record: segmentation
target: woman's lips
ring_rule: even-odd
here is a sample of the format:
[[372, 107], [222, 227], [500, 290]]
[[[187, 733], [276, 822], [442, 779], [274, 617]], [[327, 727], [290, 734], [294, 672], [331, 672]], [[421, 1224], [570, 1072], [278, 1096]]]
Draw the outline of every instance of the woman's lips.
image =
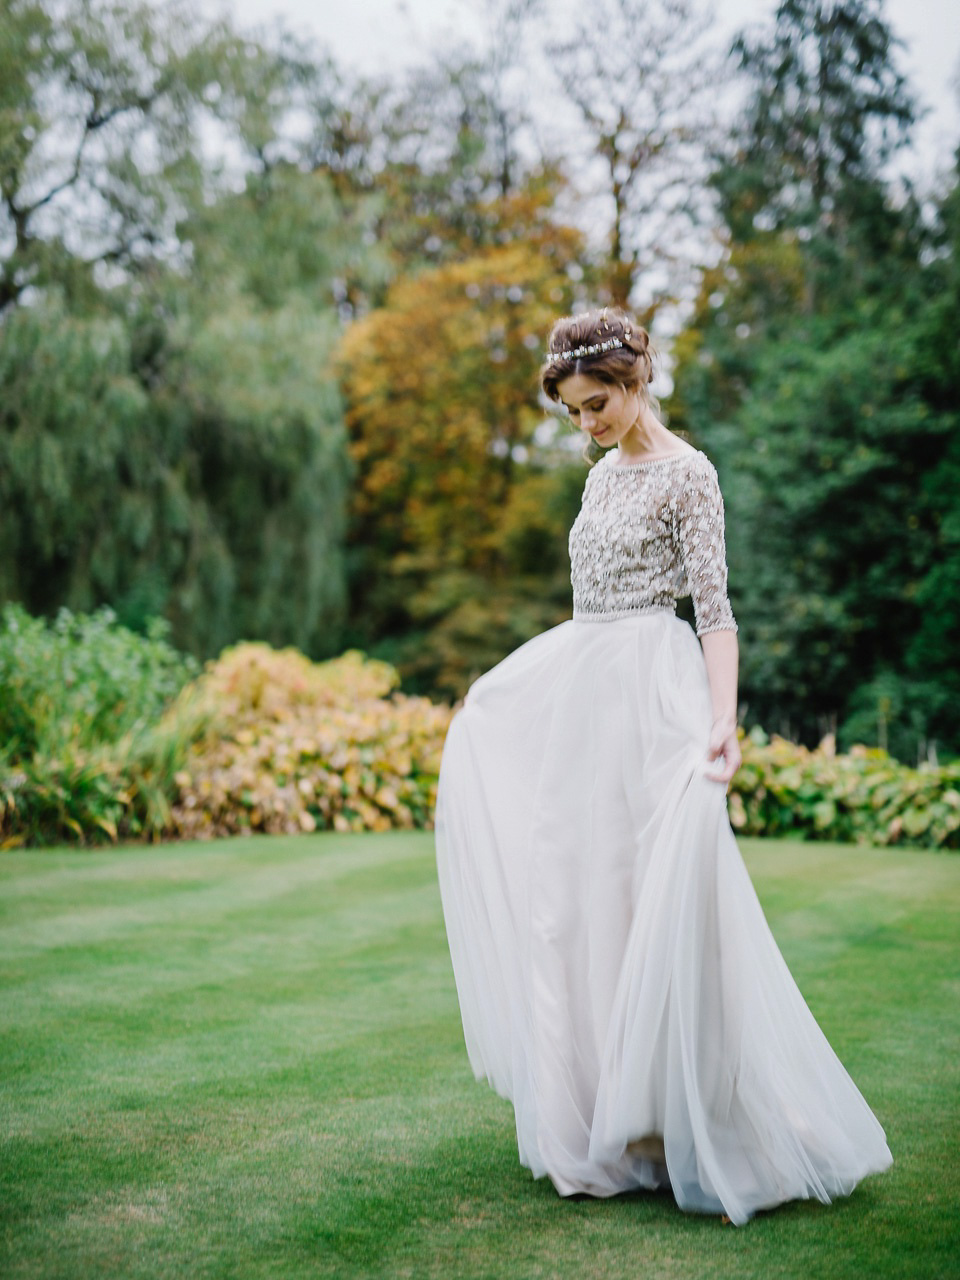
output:
[[605, 433], [609, 429], [608, 425], [596, 431], [592, 431], [590, 434], [595, 438]]

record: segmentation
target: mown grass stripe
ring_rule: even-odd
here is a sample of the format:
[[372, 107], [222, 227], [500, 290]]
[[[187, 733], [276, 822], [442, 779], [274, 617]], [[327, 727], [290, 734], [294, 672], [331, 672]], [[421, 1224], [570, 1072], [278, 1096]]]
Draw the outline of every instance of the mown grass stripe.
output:
[[0, 1121], [0, 1273], [5, 1277], [347, 1277], [527, 1280], [531, 1277], [825, 1277], [902, 1276], [915, 1280], [955, 1275], [959, 1173], [954, 1154], [960, 1129], [960, 860], [929, 852], [743, 841], [742, 848], [772, 929], [811, 1009], [888, 1132], [896, 1164], [836, 1204], [791, 1203], [739, 1230], [678, 1211], [668, 1192], [566, 1202], [518, 1166], [511, 1107], [472, 1079], [464, 1052], [428, 833], [332, 835], [95, 851], [19, 851], [0, 860]]

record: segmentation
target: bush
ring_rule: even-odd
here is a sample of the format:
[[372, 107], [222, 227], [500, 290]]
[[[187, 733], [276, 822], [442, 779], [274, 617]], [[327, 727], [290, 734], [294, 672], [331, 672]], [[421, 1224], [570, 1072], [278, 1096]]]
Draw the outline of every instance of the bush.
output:
[[162, 831], [170, 822], [170, 799], [175, 793], [174, 773], [182, 766], [190, 742], [209, 725], [209, 712], [189, 696], [180, 700], [179, 693], [200, 667], [194, 658], [178, 653], [168, 642], [169, 625], [160, 618], [150, 619], [144, 636], [118, 625], [113, 611], [107, 606], [87, 616], [62, 609], [51, 623], [31, 617], [19, 604], [7, 604], [0, 614], [0, 848], [72, 840], [87, 842]]
[[343, 831], [431, 828], [442, 747], [453, 708], [394, 691], [400, 677], [393, 667], [354, 650], [317, 665], [292, 648], [277, 652], [265, 644], [246, 643], [226, 650], [196, 683], [200, 703], [217, 708], [214, 728], [191, 749], [189, 762], [177, 776], [179, 796], [172, 813], [173, 831], [183, 837], [202, 838], [247, 831], [294, 832], [328, 828]]
[[157, 721], [185, 683], [200, 670], [196, 659], [178, 652], [168, 643], [169, 624], [160, 617], [149, 619], [145, 636], [118, 625], [114, 611], [106, 606], [89, 615], [75, 614], [63, 607], [52, 622], [30, 616], [19, 604], [6, 604], [0, 614], [0, 760], [19, 763], [41, 755], [53, 757], [117, 740], [128, 734], [136, 735]]
[[[244, 832], [296, 833], [325, 829], [353, 831], [433, 827], [438, 775], [445, 736], [456, 707], [400, 693], [398, 670], [355, 649], [318, 664], [295, 649], [276, 650], [260, 642], [229, 647], [189, 683], [182, 683], [194, 664], [170, 649], [160, 627], [144, 638], [125, 633], [106, 610], [97, 618], [74, 618], [65, 611], [49, 629], [14, 607], [5, 611], [0, 643], [0, 725], [20, 745], [0, 760], [0, 848], [67, 840], [88, 844], [123, 838], [210, 838]], [[729, 820], [740, 834], [960, 849], [960, 763], [911, 769], [877, 748], [856, 745], [840, 756], [831, 735], [812, 751], [756, 728], [741, 736], [744, 761], [729, 790]]]
[[925, 763], [916, 769], [901, 764], [882, 749], [855, 744], [846, 755], [837, 755], [833, 735], [826, 736], [814, 751], [774, 735], [770, 739], [757, 727], [741, 737], [743, 764], [730, 785], [729, 808], [730, 822], [740, 834], [762, 836], [799, 835], [806, 839], [886, 845], [907, 844], [936, 848], [960, 849], [960, 762], [937, 767]]
[[[345, 831], [432, 827], [441, 752], [452, 708], [395, 692], [400, 677], [394, 668], [354, 650], [317, 665], [295, 649], [275, 650], [262, 643], [245, 643], [227, 649], [180, 692], [154, 722], [115, 710], [104, 722], [128, 727], [113, 741], [90, 742], [69, 699], [61, 706], [65, 719], [57, 733], [39, 677], [45, 737], [60, 744], [57, 754], [39, 752], [0, 772], [0, 848], [67, 840], [88, 844], [123, 838], [210, 838], [240, 832], [294, 833], [326, 828]], [[91, 708], [107, 702], [105, 682], [86, 696]], [[21, 720], [30, 725], [29, 706], [21, 691]], [[30, 652], [42, 651], [35, 635]]]

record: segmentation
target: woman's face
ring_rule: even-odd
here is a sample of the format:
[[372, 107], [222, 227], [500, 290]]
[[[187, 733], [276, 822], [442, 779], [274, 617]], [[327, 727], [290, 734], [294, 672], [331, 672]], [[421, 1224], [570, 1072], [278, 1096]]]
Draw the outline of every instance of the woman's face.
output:
[[607, 384], [582, 374], [573, 374], [561, 380], [557, 387], [562, 403], [567, 407], [572, 420], [582, 431], [587, 432], [602, 446], [611, 447], [622, 439], [637, 421], [640, 411], [640, 395], [636, 390], [626, 391], [620, 386]]

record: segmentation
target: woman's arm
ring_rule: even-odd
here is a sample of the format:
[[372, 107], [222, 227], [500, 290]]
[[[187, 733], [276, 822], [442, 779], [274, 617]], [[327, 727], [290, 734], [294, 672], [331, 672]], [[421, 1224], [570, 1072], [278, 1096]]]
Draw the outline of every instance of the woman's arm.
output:
[[743, 761], [736, 733], [739, 650], [737, 634], [734, 630], [718, 630], [700, 635], [709, 682], [713, 715], [713, 720], [707, 754], [708, 761], [723, 757], [722, 766], [705, 776], [728, 785]]
[[675, 505], [675, 529], [681, 557], [690, 588], [696, 621], [696, 630], [704, 654], [709, 681], [713, 718], [707, 753], [708, 761], [723, 757], [722, 766], [705, 776], [728, 785], [742, 761], [736, 733], [737, 693], [739, 653], [736, 622], [727, 593], [724, 506], [715, 467], [708, 461], [698, 459], [685, 479]]

